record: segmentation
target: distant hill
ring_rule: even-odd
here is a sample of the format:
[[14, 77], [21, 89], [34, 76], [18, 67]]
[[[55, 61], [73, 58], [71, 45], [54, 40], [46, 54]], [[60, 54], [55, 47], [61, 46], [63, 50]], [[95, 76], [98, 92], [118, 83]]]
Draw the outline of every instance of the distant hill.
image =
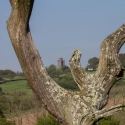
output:
[[0, 76], [3, 77], [10, 77], [14, 75], [15, 75], [17, 74], [13, 71], [8, 69], [6, 70], [0, 70]]

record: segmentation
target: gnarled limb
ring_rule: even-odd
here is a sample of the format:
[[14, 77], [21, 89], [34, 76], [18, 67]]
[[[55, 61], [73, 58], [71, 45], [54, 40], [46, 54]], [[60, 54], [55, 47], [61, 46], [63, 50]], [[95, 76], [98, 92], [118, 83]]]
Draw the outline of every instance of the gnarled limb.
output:
[[[115, 83], [118, 80], [124, 76], [124, 71], [119, 59], [119, 54], [118, 54], [121, 47], [124, 44], [125, 40], [125, 25], [122, 25], [121, 27], [112, 34], [110, 35], [102, 42], [100, 50], [100, 54], [99, 65], [97, 70], [93, 76], [93, 82], [95, 82], [95, 86], [98, 91], [97, 91], [101, 97], [100, 99], [103, 98], [102, 101], [103, 102], [105, 102], [101, 104], [100, 102], [100, 108], [104, 106], [110, 90], [111, 88]], [[98, 78], [98, 82], [97, 80]]]
[[85, 97], [86, 102], [88, 102], [92, 101], [94, 108], [94, 105], [99, 109], [103, 108], [106, 105], [108, 97], [109, 92], [114, 83], [121, 78], [123, 78], [124, 74], [124, 70], [122, 66], [118, 57], [118, 53], [122, 45], [124, 44], [125, 40], [125, 25], [122, 25], [119, 29], [112, 34], [110, 35], [102, 42], [100, 50], [100, 54], [99, 65], [97, 70], [94, 75], [90, 77], [83, 69], [80, 64], [80, 58], [81, 53], [79, 50], [75, 50], [70, 60], [70, 64], [71, 70], [75, 80], [80, 86], [81, 91], [84, 90], [85, 90], [83, 95], [84, 95], [89, 98], [86, 99]]
[[70, 99], [71, 93], [66, 90], [62, 88], [57, 84], [55, 82], [52, 78], [50, 78], [42, 62], [39, 54], [34, 44], [30, 33], [29, 24], [29, 20], [33, 5], [34, 1], [35, 0], [10, 0], [11, 5], [12, 7], [12, 11], [10, 17], [7, 22], [7, 27], [10, 38], [15, 51], [20, 63], [22, 69], [24, 73], [29, 84], [44, 106], [47, 110], [62, 122], [63, 122], [64, 125], [66, 121], [65, 119], [67, 116], [65, 112], [65, 106]]
[[70, 60], [70, 64], [72, 73], [75, 80], [80, 88], [80, 91], [78, 92], [67, 91], [56, 84], [54, 80], [49, 76], [42, 62], [39, 54], [33, 42], [30, 32], [29, 25], [29, 21], [34, 1], [35, 0], [10, 0], [11, 5], [12, 7], [12, 11], [10, 17], [7, 22], [7, 27], [10, 38], [15, 51], [23, 71], [29, 84], [34, 92], [40, 100], [46, 109], [52, 114], [64, 125], [91, 125], [100, 118], [99, 115], [106, 116], [107, 111], [111, 114], [114, 113], [122, 107], [118, 106], [108, 109], [102, 109], [107, 101], [108, 93], [110, 89], [115, 82], [118, 78], [122, 77], [123, 73], [123, 69], [118, 58], [118, 53], [120, 48], [125, 41], [125, 27], [124, 25], [111, 35], [105, 39], [101, 46], [101, 50], [99, 66], [94, 76], [90, 77], [84, 70], [81, 66], [80, 63], [81, 52], [77, 50], [75, 51]]
[[70, 66], [71, 72], [75, 81], [80, 89], [81, 91], [84, 85], [84, 89], [85, 88], [84, 84], [85, 86], [85, 80], [89, 75], [87, 73], [82, 67], [80, 63], [81, 53], [79, 50], [75, 50], [72, 55], [69, 62], [70, 64]]

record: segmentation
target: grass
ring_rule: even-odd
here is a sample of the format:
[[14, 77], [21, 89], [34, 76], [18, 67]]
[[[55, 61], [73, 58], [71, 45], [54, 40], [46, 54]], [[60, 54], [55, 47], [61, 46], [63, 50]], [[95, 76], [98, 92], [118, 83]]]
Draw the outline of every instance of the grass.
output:
[[29, 87], [26, 80], [21, 80], [19, 81], [15, 81], [9, 82], [2, 84], [0, 84], [1, 89], [2, 87], [2, 92], [7, 93], [13, 93], [17, 91], [22, 91], [27, 93], [31, 93], [32, 91]]
[[[17, 81], [13, 81], [2, 84], [0, 84], [1, 89], [2, 87], [2, 92], [7, 93], [14, 93], [16, 91], [22, 91], [27, 93], [31, 93], [32, 91], [29, 87], [26, 80], [21, 80]], [[124, 78], [122, 80], [115, 84], [111, 90], [110, 96], [111, 98], [115, 96], [118, 96], [118, 98], [120, 94], [121, 96], [124, 92], [125, 84], [124, 85], [125, 79], [125, 75]], [[96, 71], [91, 71], [87, 73], [92, 74]], [[18, 75], [15, 79], [23, 78], [25, 77], [21, 77], [19, 76], [18, 78]], [[66, 74], [62, 74], [62, 75], [59, 76], [62, 77]]]
[[[13, 79], [25, 79], [25, 77], [23, 76], [16, 76], [12, 78]], [[10, 80], [12, 79], [9, 77], [3, 77], [4, 80]]]
[[94, 74], [96, 72], [94, 71], [85, 71], [89, 74]]
[[23, 76], [15, 76], [14, 79], [25, 79], [25, 77]]
[[[33, 90], [29, 89], [29, 87], [26, 80], [21, 80], [17, 81], [13, 81], [2, 84], [0, 84], [1, 89], [2, 87], [2, 92], [7, 93], [13, 93], [18, 91], [25, 92], [28, 94], [32, 93], [32, 91]], [[124, 93], [125, 87], [125, 83], [124, 85], [125, 79], [125, 75], [122, 81], [119, 81], [119, 83], [115, 84], [111, 90], [110, 94], [110, 98], [115, 98], [113, 97], [117, 98], [122, 97], [122, 93], [123, 94], [125, 95], [125, 91]], [[115, 114], [114, 117], [119, 120], [121, 121], [121, 124], [119, 125], [123, 125], [125, 121], [123, 115], [124, 117], [125, 111], [123, 111], [118, 114]], [[22, 115], [30, 113], [30, 110], [26, 111], [26, 112], [24, 111], [18, 113], [21, 115]], [[96, 71], [90, 71], [92, 72], [88, 72], [88, 74], [92, 74]], [[14, 79], [25, 78], [23, 77], [18, 77], [18, 76]], [[62, 75], [59, 76], [61, 77], [66, 76], [64, 75], [66, 74], [62, 74]], [[11, 99], [12, 97], [10, 95], [6, 95]], [[10, 114], [5, 114], [8, 116], [10, 116]], [[11, 114], [12, 116], [15, 114]]]
[[65, 74], [61, 74], [63, 75], [59, 75], [59, 77], [63, 77], [67, 75]]

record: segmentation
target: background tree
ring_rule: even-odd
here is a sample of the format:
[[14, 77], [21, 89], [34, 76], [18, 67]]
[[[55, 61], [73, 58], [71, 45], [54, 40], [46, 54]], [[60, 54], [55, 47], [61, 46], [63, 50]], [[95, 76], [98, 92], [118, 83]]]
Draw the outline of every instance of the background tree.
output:
[[60, 123], [64, 125], [91, 125], [98, 120], [103, 117], [111, 115], [123, 109], [125, 106], [124, 104], [120, 104], [109, 108], [103, 108], [107, 103], [109, 92], [111, 88], [117, 80], [123, 77], [124, 70], [118, 58], [118, 53], [121, 47], [125, 41], [125, 25], [123, 25], [117, 30], [103, 41], [101, 45], [100, 54], [100, 58], [98, 68], [93, 77], [86, 73], [84, 69], [82, 68], [80, 63], [81, 53], [79, 50], [75, 50], [72, 55], [70, 61], [70, 66], [72, 74], [74, 79], [78, 85], [80, 90], [79, 92], [74, 92], [66, 90], [56, 84], [54, 80], [49, 76], [42, 62], [39, 54], [32, 40], [29, 27], [29, 20], [33, 6], [34, 0], [10, 0], [11, 5], [12, 9], [10, 17], [7, 22], [7, 27], [10, 38], [15, 51], [18, 58], [23, 71], [29, 84], [42, 103], [45, 108], [56, 118], [57, 118]]
[[89, 68], [90, 68], [94, 70], [96, 70], [98, 66], [99, 62], [99, 58], [95, 57], [92, 58], [91, 57], [88, 61], [88, 64], [86, 68], [87, 71]]
[[53, 77], [56, 72], [56, 66], [52, 64], [53, 65], [50, 65], [47, 69], [48, 74], [52, 77]]
[[4, 80], [0, 75], [0, 81]]
[[119, 54], [119, 58], [121, 63], [124, 68], [125, 68], [125, 52], [124, 54], [120, 53], [122, 54]]
[[[88, 61], [88, 66], [86, 68], [88, 71], [88, 68], [93, 68], [95, 71], [98, 66], [99, 62], [99, 58], [95, 57], [92, 58], [91, 57]], [[125, 54], [121, 54], [123, 53], [119, 54], [119, 59], [123, 67], [125, 68]]]
[[88, 60], [88, 62], [89, 66], [94, 68], [95, 70], [97, 67], [99, 62], [99, 58], [95, 57], [94, 57]]
[[13, 79], [16, 74], [15, 72], [8, 69], [4, 70], [0, 70], [0, 76], [4, 78], [4, 77], [8, 78]]
[[53, 65], [50, 65], [47, 69], [48, 73], [50, 73], [54, 71], [56, 71], [56, 66], [52, 64]]

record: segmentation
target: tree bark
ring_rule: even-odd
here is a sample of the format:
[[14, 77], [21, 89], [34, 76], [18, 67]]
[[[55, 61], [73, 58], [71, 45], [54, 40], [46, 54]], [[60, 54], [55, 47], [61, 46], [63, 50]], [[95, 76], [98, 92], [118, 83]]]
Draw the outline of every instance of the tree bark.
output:
[[28, 82], [32, 89], [44, 106], [57, 120], [64, 125], [91, 125], [99, 119], [103, 117], [111, 115], [121, 110], [125, 107], [124, 104], [115, 106], [108, 109], [103, 109], [107, 102], [109, 92], [114, 83], [119, 79], [123, 77], [123, 73], [124, 71], [118, 58], [118, 53], [121, 47], [125, 41], [125, 26], [123, 25], [116, 31], [105, 39], [101, 45], [99, 66], [97, 70], [93, 76], [91, 76], [85, 72], [85, 71], [81, 66], [80, 61], [81, 53], [79, 50], [75, 50], [70, 60], [70, 65], [72, 74], [74, 79], [78, 85], [81, 91], [75, 92], [66, 90], [59, 86], [55, 82], [48, 74], [42, 62], [38, 51], [35, 46], [30, 33], [29, 25], [29, 21], [33, 6], [34, 0], [10, 0], [11, 5], [12, 9], [10, 17], [7, 22], [7, 27], [11, 42], [18, 58], [19, 62]]

